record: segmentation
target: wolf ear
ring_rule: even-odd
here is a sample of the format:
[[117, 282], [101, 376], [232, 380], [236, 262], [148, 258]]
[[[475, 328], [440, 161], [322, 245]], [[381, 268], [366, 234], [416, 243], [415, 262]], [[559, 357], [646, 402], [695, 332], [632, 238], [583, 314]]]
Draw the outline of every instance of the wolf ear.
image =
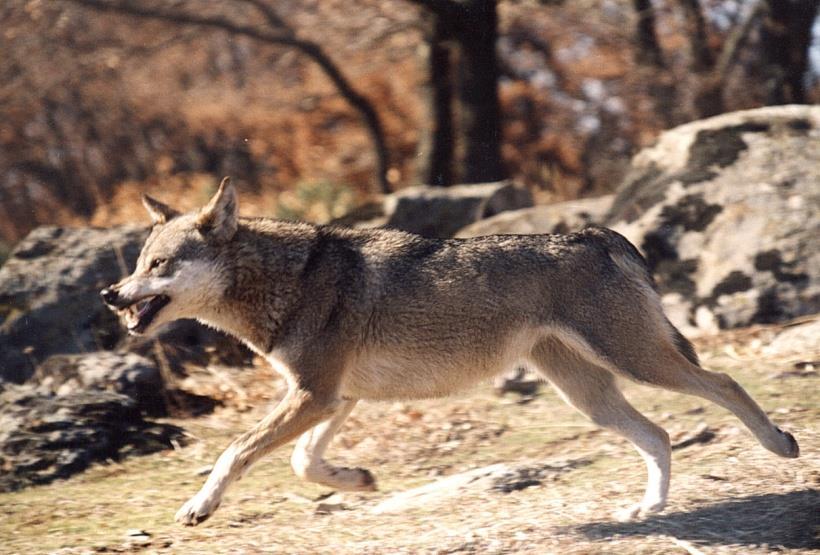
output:
[[235, 189], [228, 176], [222, 180], [218, 190], [205, 207], [200, 210], [197, 216], [195, 225], [204, 236], [221, 241], [229, 241], [237, 230], [237, 197]]
[[165, 204], [145, 194], [142, 197], [142, 202], [147, 211], [149, 212], [153, 225], [163, 224], [179, 215], [179, 212]]

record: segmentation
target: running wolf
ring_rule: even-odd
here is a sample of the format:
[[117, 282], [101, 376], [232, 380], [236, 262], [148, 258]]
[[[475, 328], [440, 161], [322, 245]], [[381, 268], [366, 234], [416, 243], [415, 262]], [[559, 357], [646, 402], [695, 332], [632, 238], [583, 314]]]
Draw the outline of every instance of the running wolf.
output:
[[619, 514], [624, 520], [659, 511], [665, 506], [670, 480], [670, 444], [668, 434], [629, 405], [615, 384], [618, 377], [707, 399], [733, 412], [765, 448], [782, 457], [797, 457], [800, 449], [792, 435], [777, 428], [754, 401], [729, 375], [702, 370], [692, 346], [665, 317], [644, 259], [625, 238], [611, 230], [595, 226], [569, 235], [489, 236], [463, 240], [437, 240], [386, 229], [358, 230], [238, 216], [236, 191], [226, 177], [207, 206], [185, 215], [150, 197], [143, 198], [154, 224], [132, 275], [100, 292], [105, 302], [121, 316], [130, 332], [143, 335], [177, 318], [192, 318], [238, 337], [282, 374], [289, 387], [286, 396], [270, 414], [233, 442], [218, 459], [204, 485], [175, 515], [178, 522], [194, 526], [214, 514], [228, 486], [262, 456], [292, 439], [297, 439], [291, 462], [297, 476], [341, 490], [375, 490], [375, 479], [367, 469], [335, 467], [323, 458], [328, 443], [359, 400], [416, 399], [445, 396], [522, 363], [535, 369], [558, 390], [565, 400], [596, 423], [632, 441], [647, 466], [648, 480], [643, 500]]

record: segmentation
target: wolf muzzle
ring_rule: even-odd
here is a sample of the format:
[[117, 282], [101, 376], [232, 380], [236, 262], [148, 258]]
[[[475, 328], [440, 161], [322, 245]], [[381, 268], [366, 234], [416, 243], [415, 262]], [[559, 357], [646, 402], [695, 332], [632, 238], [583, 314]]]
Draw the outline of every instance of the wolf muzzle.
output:
[[118, 291], [112, 288], [108, 287], [100, 290], [100, 295], [102, 299], [105, 304], [115, 308], [122, 308], [116, 304], [119, 299], [119, 295]]

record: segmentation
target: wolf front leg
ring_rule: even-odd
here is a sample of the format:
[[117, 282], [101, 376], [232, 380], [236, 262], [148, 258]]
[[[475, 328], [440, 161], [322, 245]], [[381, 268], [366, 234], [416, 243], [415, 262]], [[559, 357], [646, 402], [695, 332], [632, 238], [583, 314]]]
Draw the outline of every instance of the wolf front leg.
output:
[[338, 401], [334, 398], [323, 397], [308, 391], [294, 388], [290, 390], [273, 411], [249, 431], [235, 439], [218, 459], [205, 483], [197, 494], [184, 504], [176, 514], [175, 520], [183, 525], [194, 526], [209, 518], [218, 507], [224, 493], [230, 484], [241, 477], [254, 462], [272, 450], [302, 434], [307, 430], [333, 415], [338, 406]]
[[321, 484], [344, 491], [376, 491], [375, 477], [368, 470], [361, 468], [338, 467], [328, 463], [324, 458], [324, 453], [333, 437], [341, 426], [356, 404], [357, 400], [347, 400], [342, 402], [333, 417], [319, 424], [301, 436], [297, 442], [291, 458], [291, 463], [296, 475], [306, 480]]

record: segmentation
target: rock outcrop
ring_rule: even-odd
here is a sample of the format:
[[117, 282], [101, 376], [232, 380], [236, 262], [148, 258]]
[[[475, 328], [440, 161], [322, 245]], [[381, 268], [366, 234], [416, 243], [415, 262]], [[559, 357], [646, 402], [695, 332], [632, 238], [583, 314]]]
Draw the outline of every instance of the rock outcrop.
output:
[[99, 289], [118, 280], [132, 270], [147, 230], [137, 227], [125, 227], [106, 229], [72, 229], [48, 226], [37, 228], [18, 244], [0, 270], [0, 380], [22, 383], [33, 374], [37, 365], [52, 354], [85, 352], [113, 348], [125, 335], [114, 314], [99, 301]]
[[0, 491], [12, 491], [28, 485], [43, 484], [80, 472], [94, 462], [119, 459], [134, 454], [145, 454], [172, 447], [173, 442], [183, 442], [182, 430], [175, 426], [154, 423], [144, 420], [135, 402], [126, 396], [106, 391], [84, 391], [62, 395], [53, 395], [35, 392], [28, 387], [6, 385], [4, 391], [0, 392]]
[[768, 356], [786, 357], [805, 356], [805, 362], [816, 367], [820, 367], [820, 316], [819, 318], [788, 327], [776, 335], [774, 339], [763, 349], [764, 354]]
[[585, 466], [591, 463], [590, 459], [581, 458], [546, 462], [530, 462], [511, 465], [500, 463], [471, 470], [452, 475], [413, 489], [397, 493], [381, 502], [371, 510], [377, 514], [390, 514], [399, 513], [421, 507], [435, 506], [471, 494], [488, 492], [507, 493], [541, 485], [543, 482], [553, 480], [574, 469]]
[[459, 230], [472, 223], [506, 211], [532, 206], [533, 202], [532, 196], [528, 189], [516, 185], [511, 182], [500, 182], [496, 183], [461, 185], [448, 187], [418, 186], [407, 188], [385, 198], [384, 204], [386, 216], [385, 227], [404, 230], [424, 236], [446, 238], [451, 237]]
[[536, 234], [567, 233], [578, 231], [591, 224], [599, 224], [603, 222], [611, 206], [614, 195], [606, 195], [599, 197], [536, 206], [503, 212], [494, 216], [480, 220], [458, 231], [456, 237], [472, 237], [499, 234]]
[[618, 191], [605, 223], [624, 234], [642, 250], [657, 278], [661, 292], [682, 303], [688, 322], [701, 328], [732, 328], [751, 324], [777, 322], [820, 311], [820, 106], [779, 106], [732, 113], [684, 125], [663, 133], [655, 146], [642, 150], [633, 160], [630, 174]]
[[84, 391], [110, 391], [122, 394], [132, 399], [142, 413], [155, 416], [167, 414], [166, 387], [159, 368], [153, 361], [136, 353], [99, 351], [91, 353], [68, 355], [53, 355], [38, 367], [33, 378], [39, 386], [37, 391], [45, 391], [60, 395], [74, 394]]
[[37, 228], [18, 244], [0, 270], [0, 381], [23, 383], [33, 375], [36, 368], [52, 355], [87, 353], [122, 348], [152, 359], [154, 342], [157, 338], [164, 346], [168, 360], [173, 365], [185, 360], [194, 360], [201, 363], [211, 356], [204, 350], [214, 346], [215, 354], [236, 363], [249, 358], [249, 353], [234, 340], [191, 321], [180, 321], [166, 327], [156, 338], [135, 338], [126, 336], [124, 328], [113, 313], [99, 299], [99, 289], [120, 279], [132, 271], [147, 233], [146, 228], [125, 226], [106, 229], [45, 227]]
[[381, 204], [368, 204], [333, 222], [334, 224], [356, 227], [376, 227], [380, 226], [407, 231], [428, 237], [449, 238], [465, 226], [500, 213], [532, 206], [534, 201], [529, 190], [510, 181], [492, 183], [455, 185], [450, 187], [438, 187], [422, 185], [405, 188], [393, 194], [385, 196]]

